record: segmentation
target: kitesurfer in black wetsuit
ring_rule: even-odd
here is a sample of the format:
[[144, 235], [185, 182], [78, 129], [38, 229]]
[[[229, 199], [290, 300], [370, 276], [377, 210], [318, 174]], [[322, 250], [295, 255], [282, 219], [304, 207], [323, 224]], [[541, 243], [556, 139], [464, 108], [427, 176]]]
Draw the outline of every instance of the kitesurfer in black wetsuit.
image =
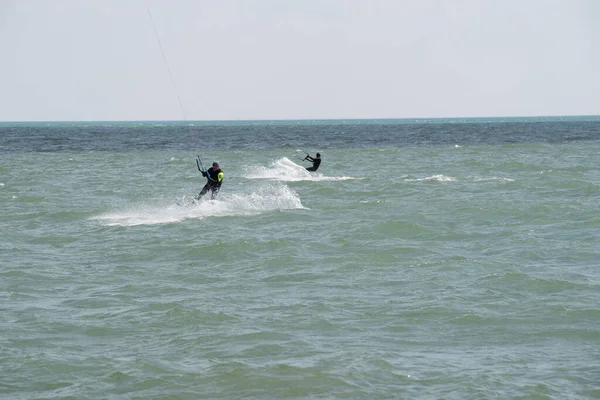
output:
[[313, 163], [313, 165], [314, 166], [310, 167], [305, 168], [309, 171], [317, 171], [317, 170], [319, 167], [321, 162], [320, 153], [316, 153], [316, 157], [314, 158], [307, 154], [307, 155], [305, 158], [305, 160], [307, 160]]
[[212, 167], [205, 171], [201, 170], [202, 175], [207, 178], [207, 182], [201, 191], [196, 198], [198, 200], [209, 191], [211, 192], [211, 199], [215, 198], [219, 191], [224, 177], [224, 173], [220, 168], [218, 162], [213, 162]]

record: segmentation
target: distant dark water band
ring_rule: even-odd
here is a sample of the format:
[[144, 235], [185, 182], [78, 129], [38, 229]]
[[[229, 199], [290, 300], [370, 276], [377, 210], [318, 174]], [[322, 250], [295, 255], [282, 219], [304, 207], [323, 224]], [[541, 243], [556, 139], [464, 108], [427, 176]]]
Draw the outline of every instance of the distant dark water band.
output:
[[496, 145], [516, 143], [559, 143], [575, 141], [600, 140], [600, 121], [589, 121], [486, 122], [406, 123], [357, 123], [265, 124], [248, 123], [201, 125], [189, 127], [182, 124], [139, 123], [84, 125], [61, 124], [42, 126], [38, 124], [9, 126], [0, 125], [0, 153], [25, 152], [101, 151], [122, 152], [154, 150], [193, 151], [195, 147], [192, 142], [197, 142], [201, 151], [251, 150], [289, 148], [327, 149], [354, 148], [374, 148], [447, 145]]

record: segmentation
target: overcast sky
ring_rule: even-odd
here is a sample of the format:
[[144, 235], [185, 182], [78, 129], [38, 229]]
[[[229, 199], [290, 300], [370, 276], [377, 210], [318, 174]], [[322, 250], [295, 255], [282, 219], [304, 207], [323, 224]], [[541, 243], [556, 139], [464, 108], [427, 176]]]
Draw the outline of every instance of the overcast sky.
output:
[[596, 0], [0, 0], [0, 121], [141, 120], [213, 120], [353, 118], [408, 118], [568, 115], [600, 114], [600, 1]]

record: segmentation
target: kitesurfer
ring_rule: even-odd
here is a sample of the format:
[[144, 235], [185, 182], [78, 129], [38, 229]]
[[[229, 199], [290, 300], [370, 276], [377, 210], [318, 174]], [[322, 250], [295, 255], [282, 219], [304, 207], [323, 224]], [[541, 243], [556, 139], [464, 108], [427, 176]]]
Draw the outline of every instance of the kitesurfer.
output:
[[212, 167], [205, 171], [201, 170], [202, 175], [207, 178], [207, 182], [201, 191], [195, 199], [199, 200], [209, 191], [211, 192], [211, 199], [215, 198], [219, 191], [224, 177], [224, 174], [217, 162], [213, 162]]
[[321, 158], [320, 153], [316, 153], [316, 157], [314, 158], [307, 154], [307, 155], [305, 158], [305, 160], [307, 160], [313, 163], [313, 165], [314, 166], [310, 167], [305, 168], [309, 171], [317, 171], [317, 170], [319, 167], [321, 162]]

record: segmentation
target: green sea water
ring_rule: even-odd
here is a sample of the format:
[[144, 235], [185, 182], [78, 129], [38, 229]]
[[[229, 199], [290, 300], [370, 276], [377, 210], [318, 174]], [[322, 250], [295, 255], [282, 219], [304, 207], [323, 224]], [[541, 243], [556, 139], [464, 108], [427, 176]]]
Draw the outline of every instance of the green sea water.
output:
[[[600, 168], [598, 164], [600, 140], [472, 144], [458, 139], [454, 143], [396, 146], [376, 143], [342, 146], [304, 143], [302, 150], [324, 156], [319, 172], [307, 173], [292, 140], [261, 149], [242, 145], [202, 152], [205, 162], [218, 161], [227, 176], [217, 199], [189, 205], [204, 183], [196, 168], [193, 151], [176, 148], [67, 151], [13, 151], [0, 154], [0, 398], [218, 399], [246, 398], [449, 399], [600, 399]], [[252, 141], [241, 132], [240, 143]]]

